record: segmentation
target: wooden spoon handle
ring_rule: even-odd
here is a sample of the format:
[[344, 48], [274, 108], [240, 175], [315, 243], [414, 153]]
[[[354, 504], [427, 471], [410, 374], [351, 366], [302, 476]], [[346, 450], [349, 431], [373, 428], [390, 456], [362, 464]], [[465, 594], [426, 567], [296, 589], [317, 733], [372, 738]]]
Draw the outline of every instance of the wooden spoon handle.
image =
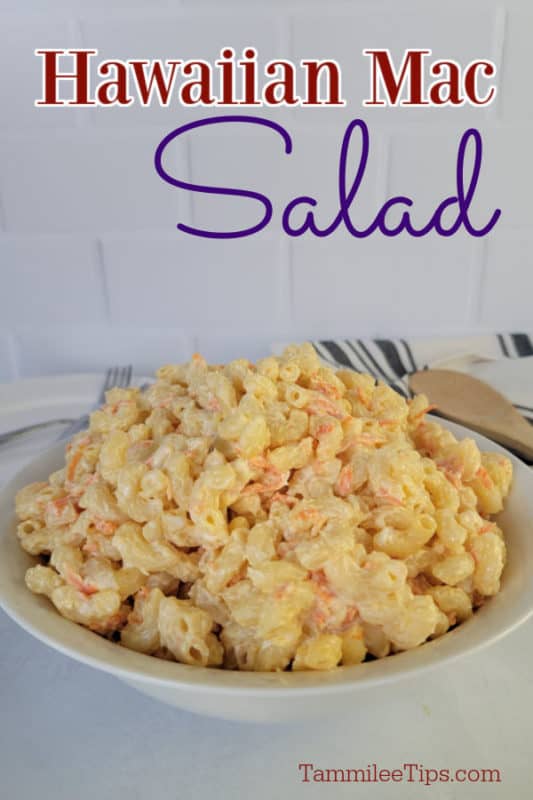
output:
[[533, 461], [533, 428], [506, 398], [487, 384], [467, 374], [444, 370], [428, 370], [412, 374], [409, 379], [410, 386], [413, 391], [427, 394], [431, 402], [436, 402], [439, 414], [489, 437]]

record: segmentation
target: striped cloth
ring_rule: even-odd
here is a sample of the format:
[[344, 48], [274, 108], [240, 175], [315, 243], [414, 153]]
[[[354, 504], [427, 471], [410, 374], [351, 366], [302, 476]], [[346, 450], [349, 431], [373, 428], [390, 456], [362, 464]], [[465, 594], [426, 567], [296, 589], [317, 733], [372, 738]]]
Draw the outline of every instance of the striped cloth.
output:
[[410, 395], [407, 379], [410, 373], [430, 368], [450, 369], [469, 373], [491, 384], [494, 388], [503, 393], [528, 420], [533, 424], [533, 334], [514, 333], [455, 338], [399, 339], [341, 339], [313, 341], [313, 345], [323, 361], [336, 368], [348, 367], [357, 371], [371, 374], [377, 379], [389, 384], [405, 397]]

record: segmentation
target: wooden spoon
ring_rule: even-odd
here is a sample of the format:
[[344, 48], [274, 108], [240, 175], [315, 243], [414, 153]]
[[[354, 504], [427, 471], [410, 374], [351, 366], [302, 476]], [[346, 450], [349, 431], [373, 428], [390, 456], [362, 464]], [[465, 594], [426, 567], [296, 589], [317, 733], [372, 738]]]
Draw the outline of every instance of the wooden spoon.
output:
[[431, 402], [437, 406], [437, 411], [443, 416], [473, 429], [497, 441], [527, 458], [533, 461], [533, 427], [526, 421], [506, 398], [484, 382], [467, 374], [453, 371], [436, 369], [413, 373], [409, 378], [409, 385], [413, 392], [426, 394]]

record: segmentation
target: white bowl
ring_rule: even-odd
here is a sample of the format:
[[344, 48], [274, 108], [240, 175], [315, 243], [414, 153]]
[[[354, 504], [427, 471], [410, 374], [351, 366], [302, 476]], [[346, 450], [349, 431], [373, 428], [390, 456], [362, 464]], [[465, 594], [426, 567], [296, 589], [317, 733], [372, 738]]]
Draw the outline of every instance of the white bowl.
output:
[[[174, 706], [210, 716], [247, 721], [290, 721], [344, 712], [356, 707], [358, 693], [422, 673], [434, 667], [443, 668], [446, 662], [493, 643], [525, 621], [533, 612], [533, 471], [507, 452], [514, 468], [513, 486], [500, 520], [507, 539], [508, 560], [504, 573], [501, 592], [477, 611], [471, 619], [445, 635], [416, 649], [378, 660], [329, 672], [265, 673], [236, 672], [193, 667], [145, 656], [117, 645], [61, 617], [46, 598], [29, 593], [24, 583], [24, 571], [34, 561], [20, 547], [15, 532], [14, 497], [17, 490], [28, 483], [43, 479], [63, 464], [63, 445], [44, 452], [17, 475], [0, 493], [0, 605], [22, 627], [46, 644], [81, 662], [110, 673], [142, 692]], [[444, 423], [458, 437], [473, 437], [482, 449], [506, 451], [483, 437], [452, 423]]]

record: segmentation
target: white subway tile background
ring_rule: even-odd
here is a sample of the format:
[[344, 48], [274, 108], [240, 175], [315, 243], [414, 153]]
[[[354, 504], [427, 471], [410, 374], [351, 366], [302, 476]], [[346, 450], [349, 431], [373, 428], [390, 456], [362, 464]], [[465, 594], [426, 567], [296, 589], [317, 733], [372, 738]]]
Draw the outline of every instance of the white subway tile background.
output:
[[[25, 0], [0, 1], [0, 382], [28, 375], [97, 370], [112, 362], [133, 362], [138, 372], [149, 372], [162, 362], [185, 359], [197, 349], [216, 361], [241, 355], [253, 358], [265, 353], [273, 341], [334, 336], [455, 334], [530, 328], [533, 281], [532, 112], [529, 63], [533, 16], [529, 0], [451, 0], [443, 6], [416, 0], [305, 0], [231, 0]], [[152, 159], [158, 142], [180, 123], [224, 110], [169, 108], [34, 109], [41, 87], [41, 65], [32, 50], [42, 47], [97, 47], [101, 57], [216, 58], [222, 46], [233, 46], [238, 53], [248, 44], [257, 47], [261, 63], [273, 57], [336, 58], [342, 67], [346, 109], [239, 109], [240, 113], [265, 116], [287, 127], [293, 139], [293, 154], [285, 154], [280, 136], [255, 126], [220, 125], [192, 133], [169, 146], [164, 163], [169, 172], [192, 182], [248, 188], [269, 195], [275, 208], [269, 229], [256, 236], [221, 242], [188, 236], [175, 229], [178, 221], [204, 229], [232, 230], [256, 223], [262, 210], [255, 201], [188, 193], [165, 184], [155, 173]], [[348, 119], [363, 117], [371, 129], [371, 157], [352, 215], [355, 225], [368, 224], [387, 197], [399, 193], [414, 198], [414, 224], [425, 223], [439, 202], [454, 191], [456, 150], [462, 132], [472, 124], [482, 132], [484, 147], [482, 172], [472, 211], [472, 221], [481, 226], [497, 206], [503, 211], [496, 229], [483, 241], [468, 236], [384, 239], [379, 233], [360, 241], [341, 230], [328, 238], [290, 238], [281, 233], [281, 211], [294, 196], [304, 194], [317, 198], [316, 220], [325, 227], [337, 210], [337, 166], [340, 143]], [[396, 58], [407, 47], [429, 47], [437, 58], [492, 58], [498, 66], [498, 98], [488, 109], [370, 109], [360, 106], [368, 91], [369, 69], [362, 48], [389, 47]], [[354, 171], [359, 147], [354, 141], [352, 162]]]

